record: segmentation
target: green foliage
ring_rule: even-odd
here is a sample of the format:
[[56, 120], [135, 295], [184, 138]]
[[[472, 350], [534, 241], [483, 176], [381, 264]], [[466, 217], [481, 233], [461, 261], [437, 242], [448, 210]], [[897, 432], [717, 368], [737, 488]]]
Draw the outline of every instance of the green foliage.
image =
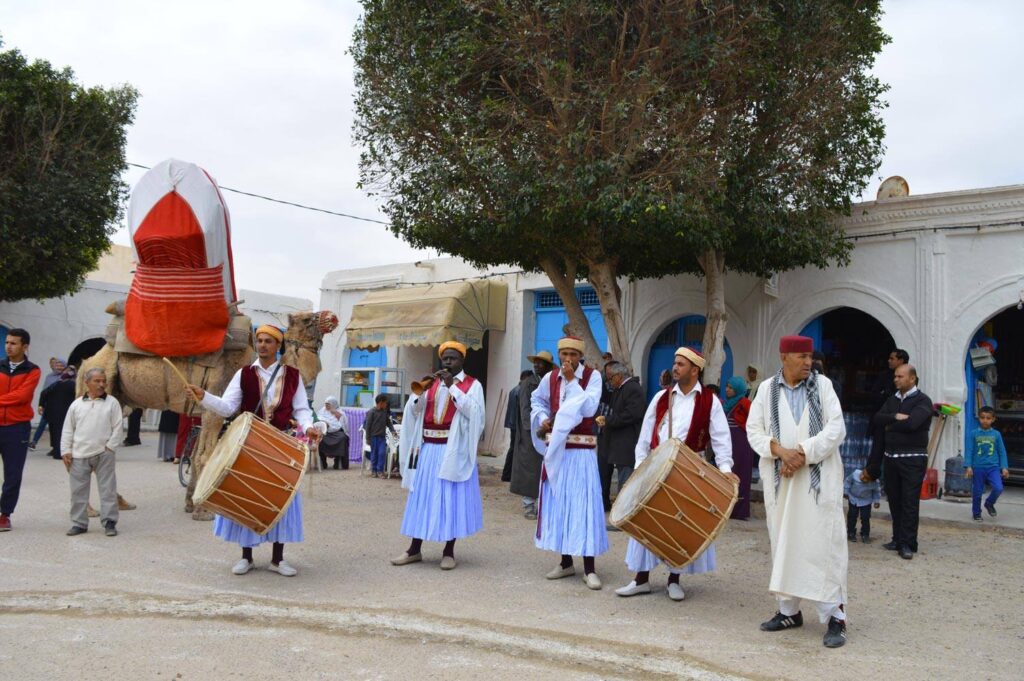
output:
[[830, 0], [758, 1], [737, 4], [685, 1], [477, 0], [363, 0], [365, 12], [355, 34], [357, 139], [364, 145], [360, 178], [366, 190], [382, 193], [393, 231], [415, 245], [454, 253], [478, 265], [510, 264], [537, 271], [543, 258], [554, 254], [565, 269], [583, 276], [597, 263], [613, 263], [615, 273], [638, 278], [701, 270], [695, 257], [710, 250], [726, 253], [729, 268], [760, 275], [801, 266], [845, 262], [849, 251], [836, 220], [878, 165], [882, 148], [881, 96], [885, 89], [868, 71], [886, 39], [878, 25], [879, 1]]
[[126, 165], [124, 153], [126, 129], [133, 119], [138, 93], [128, 85], [109, 89], [84, 87], [76, 83], [71, 69], [55, 70], [47, 61], [30, 62], [16, 50], [0, 51], [0, 237], [4, 249], [0, 278], [0, 301], [59, 296], [76, 291], [108, 247], [128, 189], [119, 178]]

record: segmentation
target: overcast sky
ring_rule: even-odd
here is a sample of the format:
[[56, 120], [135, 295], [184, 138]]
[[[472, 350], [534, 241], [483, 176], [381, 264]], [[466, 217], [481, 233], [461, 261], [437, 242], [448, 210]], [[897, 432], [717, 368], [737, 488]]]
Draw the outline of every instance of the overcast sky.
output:
[[[6, 48], [17, 48], [30, 58], [46, 59], [57, 67], [72, 66], [81, 84], [110, 86], [128, 82], [141, 92], [135, 123], [128, 133], [127, 159], [147, 167], [171, 156], [205, 167], [222, 185], [349, 214], [384, 220], [375, 201], [357, 188], [359, 150], [352, 145], [353, 65], [347, 51], [360, 7], [354, 0], [226, 1], [219, 0], [160, 2], [140, 0], [46, 1], [0, 0], [0, 31]], [[886, 2], [883, 26], [892, 40], [878, 60], [877, 73], [890, 86], [885, 160], [864, 195], [872, 199], [881, 178], [898, 173], [908, 180], [913, 195], [1024, 182], [1024, 137], [1020, 123], [1024, 102], [1019, 70], [1024, 61], [1024, 43], [1017, 34], [1024, 23], [1024, 3], [1010, 0], [897, 0]], [[380, 226], [227, 193], [238, 287], [309, 298], [318, 304], [320, 282], [327, 271], [415, 260], [435, 254], [415, 251]], [[132, 169], [124, 178], [131, 186], [143, 171]], [[114, 236], [115, 243], [129, 244], [126, 228]]]

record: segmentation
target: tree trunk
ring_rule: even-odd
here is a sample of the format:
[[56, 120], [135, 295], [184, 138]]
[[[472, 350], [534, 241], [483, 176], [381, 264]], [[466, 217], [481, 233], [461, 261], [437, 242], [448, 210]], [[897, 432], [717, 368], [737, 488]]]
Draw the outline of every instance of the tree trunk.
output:
[[721, 374], [725, 359], [724, 346], [725, 336], [728, 319], [725, 297], [725, 253], [710, 249], [697, 259], [705, 274], [706, 298], [706, 324], [702, 347], [707, 362], [703, 376], [703, 384], [721, 385]]
[[621, 308], [621, 289], [617, 286], [616, 264], [609, 261], [598, 263], [588, 263], [589, 275], [589, 280], [594, 287], [600, 304], [610, 345], [609, 349], [615, 360], [619, 361], [632, 371], [631, 357], [627, 333]]
[[[564, 269], [554, 258], [545, 258], [539, 263], [551, 281], [562, 301], [569, 318], [568, 326], [571, 334], [582, 339], [586, 346], [585, 358], [587, 365], [591, 367], [600, 368], [601, 356], [602, 352], [597, 343], [589, 323], [575, 294], [575, 289], [577, 266], [572, 262], [566, 262]], [[559, 365], [556, 352], [556, 366]], [[534, 348], [538, 350], [543, 348]]]

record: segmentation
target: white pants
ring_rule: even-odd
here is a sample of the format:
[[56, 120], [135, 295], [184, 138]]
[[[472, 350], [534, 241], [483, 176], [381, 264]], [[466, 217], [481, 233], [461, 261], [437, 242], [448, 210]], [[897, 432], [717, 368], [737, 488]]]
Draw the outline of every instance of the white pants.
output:
[[[838, 620], [845, 621], [846, 615], [843, 609], [841, 609], [842, 603], [827, 603], [808, 600], [808, 603], [814, 604], [818, 614], [819, 620], [822, 624], [828, 622], [829, 618], [834, 617]], [[786, 616], [791, 616], [797, 614], [801, 609], [801, 599], [799, 598], [778, 596], [779, 612]]]

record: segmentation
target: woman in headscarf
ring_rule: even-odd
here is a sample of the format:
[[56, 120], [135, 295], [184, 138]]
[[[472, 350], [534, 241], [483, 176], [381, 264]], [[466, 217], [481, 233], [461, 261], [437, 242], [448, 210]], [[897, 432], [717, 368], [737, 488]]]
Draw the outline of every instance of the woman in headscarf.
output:
[[325, 401], [324, 406], [317, 414], [318, 419], [326, 423], [327, 431], [319, 444], [318, 449], [322, 469], [327, 469], [327, 457], [334, 457], [333, 469], [347, 469], [349, 465], [349, 451], [350, 440], [345, 428], [346, 423], [345, 416], [339, 409], [339, 403], [336, 397], [330, 395]]
[[745, 520], [750, 517], [750, 494], [752, 470], [755, 458], [746, 436], [745, 428], [751, 402], [746, 396], [748, 388], [746, 380], [740, 376], [732, 376], [726, 384], [726, 399], [723, 405], [729, 424], [733, 451], [733, 472], [740, 478], [739, 499], [732, 510], [731, 518]]

